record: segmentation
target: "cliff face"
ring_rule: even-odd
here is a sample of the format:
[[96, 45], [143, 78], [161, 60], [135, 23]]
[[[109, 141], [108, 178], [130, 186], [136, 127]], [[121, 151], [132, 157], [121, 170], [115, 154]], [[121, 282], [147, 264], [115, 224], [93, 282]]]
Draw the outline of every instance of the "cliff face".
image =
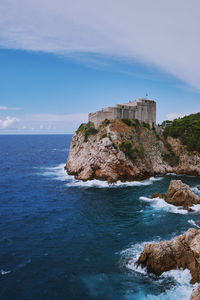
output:
[[69, 154], [66, 165], [67, 174], [75, 175], [76, 179], [86, 180], [95, 179], [106, 180], [110, 182], [114, 182], [118, 180], [125, 181], [142, 180], [157, 174], [165, 174], [169, 172], [184, 173], [194, 175], [200, 175], [200, 154], [193, 155], [189, 154], [179, 140], [170, 138], [166, 141], [160, 132], [159, 136], [155, 130], [150, 129], [148, 124], [140, 124], [136, 121], [115, 119], [111, 121], [105, 120], [96, 131], [92, 123], [82, 124], [73, 136]]

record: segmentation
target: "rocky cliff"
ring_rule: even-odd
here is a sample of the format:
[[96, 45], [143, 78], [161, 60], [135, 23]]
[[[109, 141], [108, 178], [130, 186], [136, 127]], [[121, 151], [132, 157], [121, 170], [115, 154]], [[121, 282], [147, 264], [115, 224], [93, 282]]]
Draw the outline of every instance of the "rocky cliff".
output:
[[82, 124], [74, 135], [72, 140], [69, 154], [66, 165], [67, 174], [75, 175], [76, 179], [86, 180], [95, 179], [106, 180], [110, 182], [115, 182], [118, 180], [125, 181], [142, 180], [158, 174], [165, 174], [170, 172], [194, 175], [200, 175], [200, 153], [190, 153], [179, 139], [169, 137], [165, 138], [162, 133], [162, 129], [150, 129], [149, 125], [145, 123], [140, 124], [137, 120], [124, 119], [124, 120], [115, 119], [111, 121], [106, 120], [99, 126], [98, 130], [94, 128], [93, 123]]
[[169, 241], [158, 242], [153, 244], [147, 243], [143, 251], [140, 255], [136, 264], [141, 266], [146, 267], [148, 272], [160, 275], [164, 272], [175, 269], [189, 269], [192, 278], [191, 281], [192, 284], [200, 282], [200, 230], [191, 228], [182, 235], [174, 238], [173, 240]]

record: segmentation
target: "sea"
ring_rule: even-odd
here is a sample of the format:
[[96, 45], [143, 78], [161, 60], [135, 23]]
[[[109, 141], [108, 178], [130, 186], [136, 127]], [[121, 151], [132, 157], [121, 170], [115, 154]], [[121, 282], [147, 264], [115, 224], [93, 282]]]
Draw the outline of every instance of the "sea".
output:
[[96, 180], [82, 182], [67, 174], [64, 167], [69, 151], [72, 135], [0, 135], [0, 300], [26, 299], [47, 300], [144, 300], [189, 299], [193, 287], [190, 283], [191, 276], [188, 270], [175, 270], [167, 272], [160, 276], [147, 273], [145, 269], [137, 268], [135, 262], [147, 242], [153, 242], [170, 239], [183, 233], [191, 227], [198, 228], [194, 221], [200, 221], [200, 206], [196, 205], [192, 213], [165, 203], [162, 199], [151, 199], [151, 195], [155, 192], [166, 193], [171, 179], [180, 179], [187, 184], [199, 195], [197, 187], [200, 183], [200, 179], [196, 177], [168, 174], [163, 177], [155, 177], [139, 182], [131, 182], [111, 184]]

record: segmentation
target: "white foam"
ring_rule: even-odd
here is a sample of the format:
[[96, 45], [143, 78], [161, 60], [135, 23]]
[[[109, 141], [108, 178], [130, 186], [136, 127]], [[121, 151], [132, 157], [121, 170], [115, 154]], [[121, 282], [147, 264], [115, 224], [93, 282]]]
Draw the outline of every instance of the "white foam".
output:
[[66, 148], [65, 150], [65, 148], [63, 149], [55, 148], [51, 150], [53, 151], [51, 152], [66, 152], [67, 154], [67, 151], [71, 150]]
[[1, 275], [5, 275], [11, 272], [12, 271], [7, 270], [9, 271], [6, 271], [2, 269], [1, 268], [0, 273]]
[[188, 223], [192, 225], [193, 226], [198, 227], [196, 228], [200, 228], [200, 226], [197, 225], [194, 220], [190, 219], [192, 220], [188, 220]]
[[[150, 203], [152, 207], [158, 210], [162, 209], [168, 212], [178, 214], [186, 214], [189, 212], [181, 207], [177, 206], [176, 206], [169, 204], [163, 199], [159, 198], [155, 198], [151, 199], [152, 198], [144, 197], [143, 196], [139, 198], [139, 199]], [[192, 209], [194, 207], [193, 205]]]
[[[166, 280], [170, 280], [173, 279], [174, 283], [170, 289], [165, 292], [158, 295], [154, 295], [150, 294], [142, 296], [138, 295], [138, 299], [161, 300], [170, 300], [174, 299], [179, 300], [188, 300], [191, 294], [193, 287], [190, 283], [191, 277], [190, 271], [186, 269], [184, 270], [172, 270], [164, 273], [159, 277], [159, 281], [156, 278], [155, 284], [159, 282], [159, 285], [165, 284]], [[125, 264], [126, 268], [134, 272], [143, 274], [141, 276], [149, 276], [145, 268], [137, 267], [136, 262], [140, 254], [143, 250], [146, 242], [142, 242], [131, 246], [131, 247], [120, 252], [123, 261], [127, 262]], [[133, 298], [129, 297], [126, 299], [136, 299], [137, 295], [133, 295]], [[153, 277], [151, 276], [151, 277], [153, 281]], [[157, 240], [152, 242], [159, 241]], [[128, 261], [125, 259], [128, 258]]]
[[195, 178], [196, 176], [184, 174], [180, 174], [172, 173], [166, 173], [166, 176], [170, 176], [183, 177]]
[[194, 187], [190, 189], [192, 190], [192, 191], [198, 195], [200, 195], [200, 190], [196, 187]]
[[106, 181], [97, 180], [95, 179], [93, 180], [83, 181], [75, 179], [75, 177], [71, 175], [68, 175], [65, 169], [64, 168], [65, 164], [59, 164], [58, 166], [52, 167], [40, 167], [40, 175], [47, 176], [51, 177], [57, 180], [64, 181], [66, 181], [66, 185], [72, 187], [83, 187], [88, 188], [92, 187], [101, 188], [110, 188], [134, 186], [136, 187], [139, 186], [145, 186], [153, 184], [156, 181], [162, 180], [164, 178], [162, 177], [151, 177], [150, 179], [141, 181], [137, 181], [125, 182], [118, 181], [115, 183], [111, 184]]

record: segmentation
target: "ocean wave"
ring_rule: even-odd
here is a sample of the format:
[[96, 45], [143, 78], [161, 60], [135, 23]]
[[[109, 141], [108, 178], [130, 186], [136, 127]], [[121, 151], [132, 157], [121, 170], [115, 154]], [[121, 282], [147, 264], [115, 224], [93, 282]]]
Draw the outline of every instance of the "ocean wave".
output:
[[40, 175], [51, 177], [57, 180], [64, 181], [66, 181], [66, 185], [70, 187], [83, 187], [88, 188], [92, 187], [99, 188], [114, 188], [118, 187], [145, 186], [153, 184], [155, 182], [159, 181], [163, 179], [163, 177], [152, 177], [147, 180], [139, 181], [124, 182], [118, 181], [115, 183], [111, 184], [106, 181], [97, 180], [95, 179], [93, 180], [83, 181], [75, 179], [75, 177], [71, 175], [68, 175], [64, 168], [65, 164], [59, 164], [58, 166], [52, 167], [40, 167]]
[[2, 269], [1, 268], [0, 273], [1, 275], [5, 275], [11, 272], [10, 270], [6, 271]]
[[200, 190], [196, 187], [194, 187], [190, 189], [192, 190], [192, 191], [198, 195], [200, 195]]
[[53, 151], [51, 152], [66, 152], [66, 153], [71, 149], [65, 148], [63, 149], [55, 148], [51, 150]]
[[190, 219], [192, 220], [188, 220], [188, 223], [191, 225], [196, 227], [200, 229], [200, 226], [197, 225], [194, 220]]
[[[143, 201], [149, 202], [154, 209], [158, 209], [158, 210], [162, 209], [168, 212], [178, 214], [186, 214], [189, 212], [181, 207], [172, 205], [167, 203], [164, 199], [158, 198], [154, 198], [152, 199], [147, 197], [141, 196], [139, 199]], [[198, 208], [199, 210], [200, 208], [196, 207], [199, 205], [196, 205], [192, 207], [196, 212]]]
[[[184, 270], [172, 270], [164, 273], [160, 276], [158, 282], [158, 277], [154, 276], [148, 274], [145, 268], [137, 267], [136, 262], [140, 254], [143, 250], [146, 242], [141, 242], [143, 243], [138, 243], [120, 252], [121, 256], [121, 260], [126, 268], [130, 271], [135, 273], [139, 273], [143, 276], [151, 276], [151, 280], [155, 279], [155, 284], [159, 282], [159, 285], [165, 285], [166, 281], [171, 280], [174, 282], [170, 289], [166, 290], [165, 292], [158, 295], [149, 294], [145, 295], [138, 294], [138, 298], [136, 299], [161, 300], [169, 300], [173, 299], [180, 300], [185, 299], [183, 300], [188, 300], [191, 294], [193, 287], [190, 283], [191, 277], [190, 271], [186, 269]], [[157, 242], [157, 239], [147, 243]], [[134, 294], [135, 300], [137, 296]]]

